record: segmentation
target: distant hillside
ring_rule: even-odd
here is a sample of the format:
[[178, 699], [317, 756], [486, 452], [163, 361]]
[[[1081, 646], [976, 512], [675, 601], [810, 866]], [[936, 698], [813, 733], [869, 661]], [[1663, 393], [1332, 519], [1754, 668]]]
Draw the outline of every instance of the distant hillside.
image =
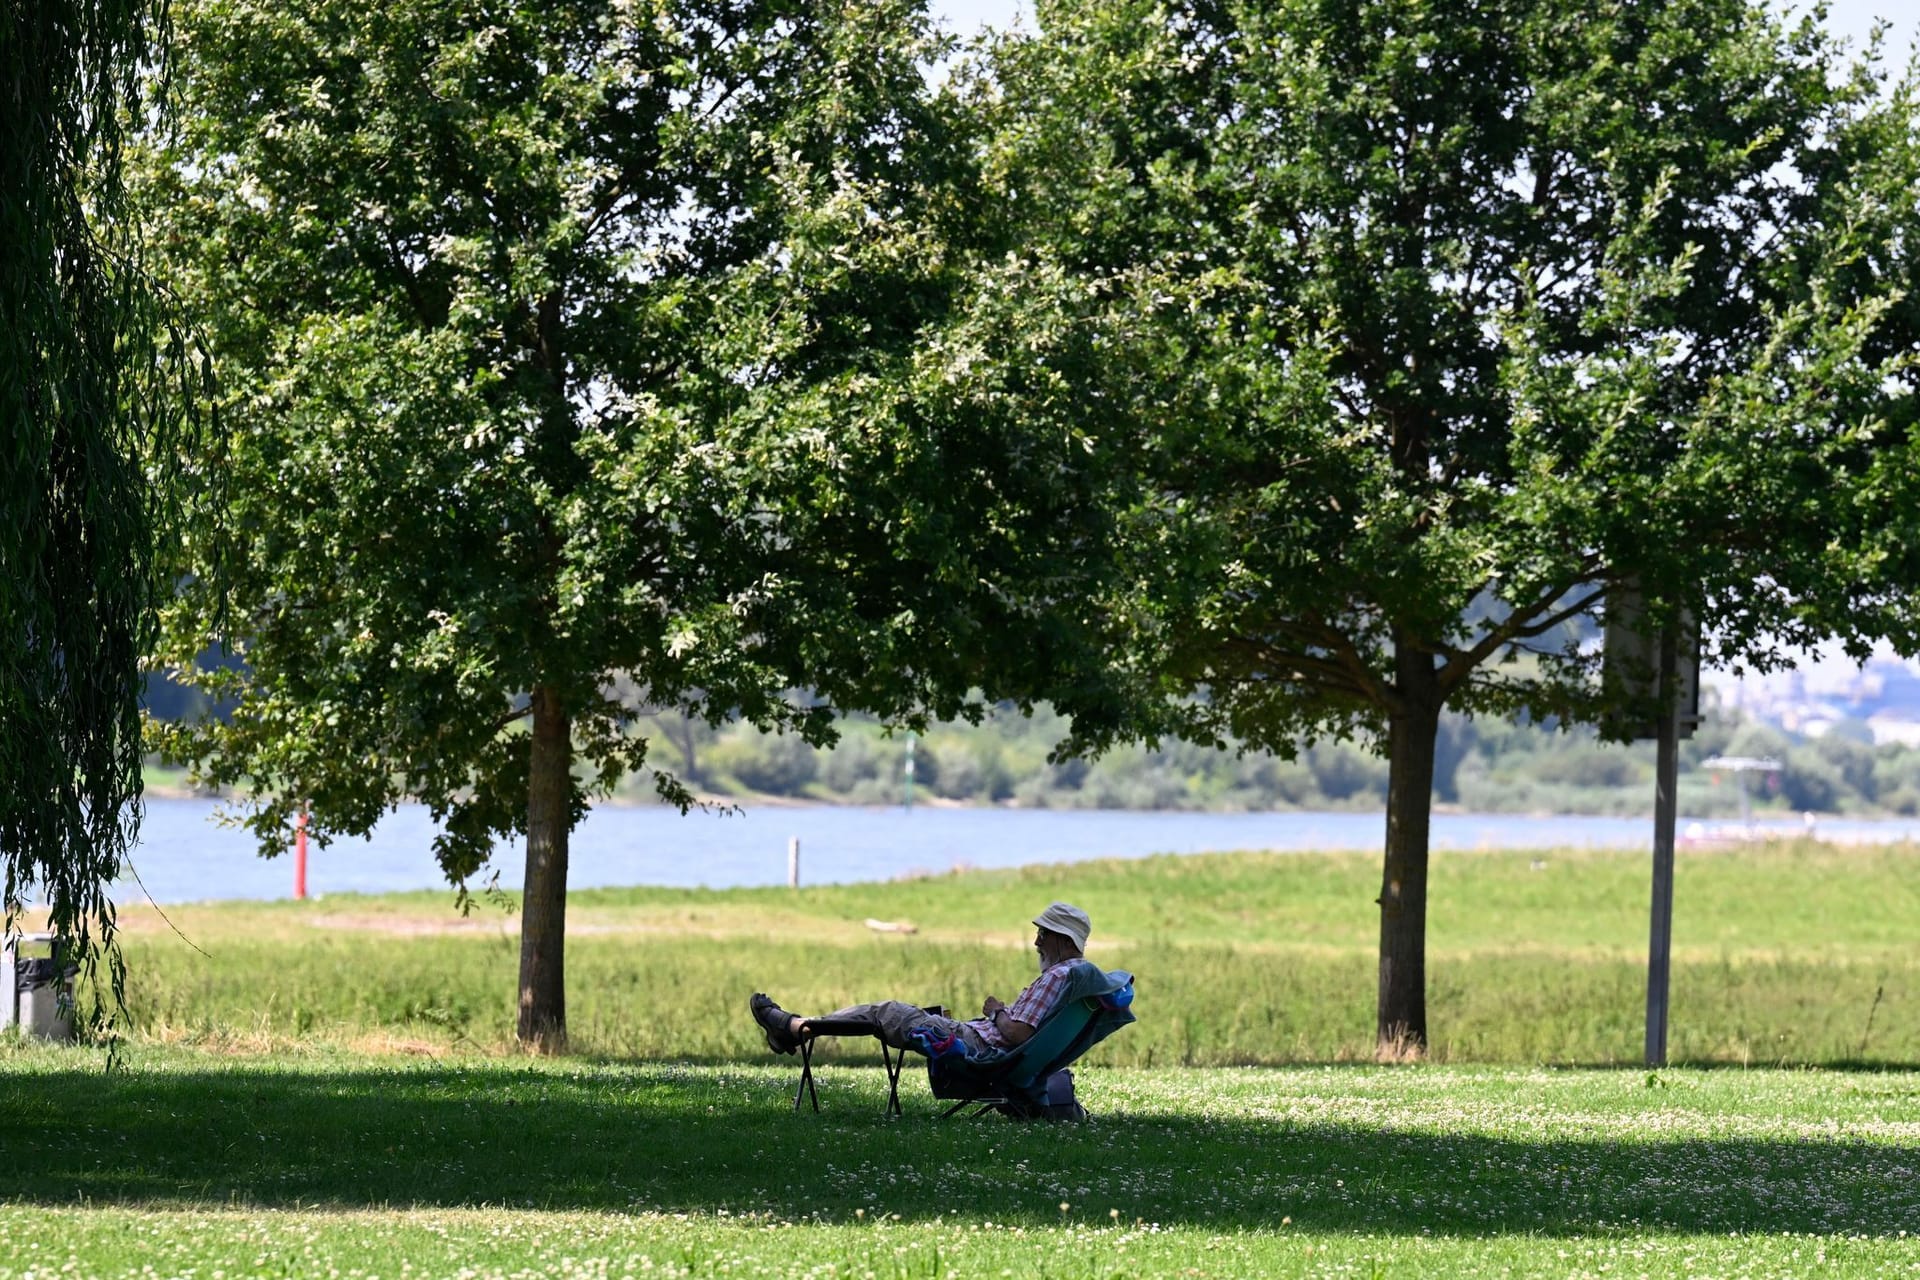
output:
[[[958, 802], [1032, 807], [1203, 810], [1373, 810], [1385, 803], [1386, 761], [1354, 743], [1321, 742], [1290, 760], [1175, 743], [1156, 750], [1120, 748], [1097, 760], [1048, 763], [1048, 753], [1065, 734], [1066, 721], [1044, 708], [1030, 719], [1004, 709], [979, 726], [948, 724], [912, 741], [858, 717], [843, 722], [841, 742], [830, 750], [816, 750], [794, 738], [769, 736], [737, 723], [718, 730], [666, 714], [652, 719], [657, 761], [701, 790], [720, 795], [761, 795], [860, 804], [898, 804], [912, 794]], [[1652, 809], [1653, 745], [1602, 744], [1593, 731], [1447, 717], [1442, 727], [1434, 786], [1438, 804], [1476, 812], [1639, 814]], [[1845, 731], [1809, 741], [1710, 706], [1706, 724], [1681, 747], [1680, 810], [1691, 818], [1731, 817], [1740, 813], [1740, 779], [1703, 770], [1699, 764], [1714, 755], [1768, 756], [1784, 762], [1780, 774], [1746, 778], [1754, 813], [1920, 814], [1920, 752], [1898, 745], [1874, 746]], [[630, 793], [651, 795], [650, 782], [634, 778]]]
[[[871, 718], [847, 718], [838, 745], [827, 751], [735, 723], [717, 729], [667, 712], [646, 719], [636, 730], [654, 739], [654, 760], [707, 794], [895, 805], [907, 799], [909, 751], [914, 795], [957, 802], [1035, 807], [1167, 810], [1372, 810], [1384, 804], [1387, 763], [1358, 743], [1322, 742], [1301, 750], [1295, 760], [1173, 743], [1156, 750], [1122, 747], [1095, 761], [1047, 761], [1068, 728], [1065, 719], [1044, 706], [1029, 719], [1006, 707], [991, 713], [982, 725], [943, 724], [922, 738], [892, 735]], [[1781, 774], [1747, 778], [1755, 813], [1920, 814], [1920, 750], [1896, 740], [1874, 744], [1872, 723], [1841, 710], [1814, 725], [1819, 737], [1761, 722], [1749, 707], [1724, 705], [1710, 687], [1707, 723], [1681, 749], [1680, 810], [1690, 818], [1732, 817], [1740, 812], [1739, 779], [1703, 772], [1699, 762], [1720, 753], [1781, 759]], [[1473, 812], [1636, 814], [1651, 811], [1653, 744], [1602, 744], [1592, 730], [1474, 720], [1449, 713], [1443, 721], [1436, 763], [1435, 802]], [[201, 693], [158, 674], [150, 679], [144, 705], [162, 721], [224, 713]], [[1831, 698], [1844, 709], [1866, 706], [1839, 694], [1888, 694], [1890, 706], [1920, 687], [1869, 666], [1860, 683]], [[652, 797], [651, 781], [641, 776], [623, 784], [630, 798]], [[238, 666], [242, 659], [211, 650], [201, 662]]]

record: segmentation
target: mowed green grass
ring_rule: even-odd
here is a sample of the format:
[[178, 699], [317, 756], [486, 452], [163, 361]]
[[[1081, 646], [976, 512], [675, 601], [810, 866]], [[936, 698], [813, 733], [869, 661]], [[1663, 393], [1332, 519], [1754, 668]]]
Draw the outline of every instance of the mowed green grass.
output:
[[[463, 921], [442, 894], [192, 907], [127, 913], [133, 1031], [111, 1071], [104, 1051], [0, 1042], [0, 1280], [52, 1276], [623, 1277], [1010, 1277], [1499, 1275], [1920, 1276], [1919, 851], [1805, 846], [1683, 856], [1676, 906], [1675, 1051], [1696, 1064], [1649, 1074], [1638, 1062], [1644, 978], [1646, 858], [1609, 853], [1441, 854], [1435, 864], [1430, 966], [1435, 1054], [1420, 1067], [1370, 1064], [1375, 860], [1357, 855], [1233, 855], [1085, 864], [799, 891], [577, 893], [570, 904], [569, 985], [575, 1057], [533, 1061], [511, 1051], [514, 917], [489, 908]], [[1095, 1049], [1077, 1072], [1087, 1125], [1019, 1125], [994, 1117], [940, 1121], [917, 1068], [901, 1081], [907, 1115], [889, 1120], [870, 1041], [823, 1050], [820, 1115], [792, 1109], [795, 1062], [770, 1056], [743, 1012], [747, 992], [766, 988], [802, 1011], [887, 994], [967, 1006], [989, 991], [1008, 998], [1032, 970], [1027, 917], [1055, 896], [1082, 903], [1095, 918], [1094, 958], [1139, 974], [1138, 1022]], [[913, 923], [913, 934], [874, 932], [867, 919]]]
[[[599, 890], [572, 895], [567, 956], [570, 1024], [577, 1049], [614, 1058], [746, 1062], [765, 1052], [744, 1013], [747, 993], [764, 989], [798, 1012], [823, 1012], [853, 1000], [900, 997], [971, 1012], [986, 993], [1009, 999], [1032, 972], [1030, 915], [1056, 896], [1083, 904], [1095, 920], [1092, 958], [1139, 975], [1141, 1022], [1100, 1050], [1109, 1065], [1165, 1067], [1359, 1061], [1371, 1056], [1379, 864], [1374, 855], [1245, 853], [957, 873], [892, 883], [746, 891]], [[151, 1039], [253, 1049], [305, 1043], [497, 1052], [511, 1046], [518, 920], [494, 905], [461, 919], [445, 893], [293, 903], [220, 903], [168, 909], [177, 933], [148, 911], [128, 911], [129, 1000], [137, 1032]], [[1676, 879], [1671, 1049], [1674, 1061], [1747, 1065], [1920, 1065], [1920, 848], [1844, 848], [1808, 843], [1681, 854]], [[1427, 943], [1432, 1062], [1636, 1064], [1642, 1055], [1649, 871], [1644, 854], [1566, 851], [1435, 854]], [[913, 924], [913, 934], [875, 932], [866, 920]]]
[[1083, 1068], [1078, 1085], [1096, 1117], [1082, 1126], [936, 1119], [920, 1084], [909, 1081], [906, 1117], [885, 1119], [880, 1071], [841, 1064], [823, 1072], [821, 1114], [790, 1110], [790, 1066], [451, 1057], [438, 1060], [317, 1049], [254, 1058], [146, 1043], [109, 1073], [102, 1052], [7, 1046], [0, 1058], [0, 1279], [33, 1276], [611, 1276], [1030, 1277], [1435, 1275], [1914, 1276], [1920, 1254], [1920, 1073], [1754, 1069], [1644, 1071], [1497, 1067]]

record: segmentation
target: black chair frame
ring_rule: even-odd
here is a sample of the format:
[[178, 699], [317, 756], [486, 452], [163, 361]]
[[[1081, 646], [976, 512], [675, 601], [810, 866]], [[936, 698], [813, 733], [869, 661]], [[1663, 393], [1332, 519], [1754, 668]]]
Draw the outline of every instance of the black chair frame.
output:
[[[906, 1049], [896, 1049], [880, 1039], [878, 1031], [869, 1023], [848, 1019], [812, 1018], [806, 1020], [807, 1032], [799, 1038], [799, 1051], [802, 1062], [802, 1073], [794, 1098], [793, 1109], [800, 1110], [803, 1099], [810, 1099], [814, 1113], [821, 1111], [814, 1080], [812, 1057], [817, 1039], [822, 1036], [851, 1037], [870, 1036], [879, 1041], [889, 1085], [886, 1115], [903, 1115], [898, 1093], [898, 1083], [906, 1058]], [[924, 1011], [944, 1016], [944, 1006], [928, 1006]]]

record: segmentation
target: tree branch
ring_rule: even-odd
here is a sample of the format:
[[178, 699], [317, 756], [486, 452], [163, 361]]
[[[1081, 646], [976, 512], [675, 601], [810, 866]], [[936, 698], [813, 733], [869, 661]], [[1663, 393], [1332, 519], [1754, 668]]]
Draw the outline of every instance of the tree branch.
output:
[[1604, 586], [1546, 620], [1536, 623], [1541, 612], [1582, 584], [1590, 581], [1600, 567], [1598, 554], [1590, 554], [1583, 559], [1581, 572], [1567, 582], [1522, 608], [1513, 611], [1473, 646], [1464, 650], [1455, 650], [1437, 677], [1442, 693], [1448, 693], [1497, 650], [1517, 639], [1536, 636], [1576, 615], [1604, 595]]
[[491, 732], [496, 734], [512, 725], [516, 722], [524, 719], [531, 714], [531, 705], [523, 708], [511, 710], [494, 718], [490, 726]]
[[1540, 621], [1513, 632], [1514, 639], [1528, 639], [1537, 637], [1586, 611], [1606, 595], [1606, 588], [1601, 586], [1573, 604]]
[[1396, 710], [1402, 704], [1398, 693], [1389, 682], [1380, 680], [1352, 642], [1343, 632], [1314, 617], [1303, 623], [1285, 624], [1280, 628], [1331, 652], [1343, 671], [1364, 699], [1388, 711]]
[[1368, 690], [1356, 683], [1348, 669], [1332, 658], [1295, 650], [1280, 649], [1256, 640], [1235, 638], [1227, 641], [1227, 650], [1242, 653], [1248, 659], [1250, 668], [1261, 673], [1284, 671], [1290, 673], [1288, 678], [1323, 688], [1352, 694], [1363, 698], [1368, 696]]

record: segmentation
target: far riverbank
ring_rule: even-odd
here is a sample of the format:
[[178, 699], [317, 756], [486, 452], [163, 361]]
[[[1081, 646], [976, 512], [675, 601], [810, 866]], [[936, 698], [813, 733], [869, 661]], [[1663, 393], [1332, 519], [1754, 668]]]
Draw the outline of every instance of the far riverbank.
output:
[[[569, 882], [575, 888], [639, 885], [722, 888], [786, 884], [790, 842], [798, 840], [803, 885], [882, 881], [975, 867], [984, 868], [1235, 850], [1318, 851], [1379, 849], [1385, 836], [1382, 814], [1309, 812], [1215, 813], [1021, 809], [990, 807], [879, 807], [749, 804], [735, 810], [680, 814], [662, 806], [604, 806], [591, 812], [572, 837]], [[150, 798], [131, 875], [115, 891], [119, 900], [172, 902], [232, 898], [270, 899], [291, 896], [292, 858], [262, 859], [250, 834], [215, 822], [219, 801]], [[314, 895], [445, 888], [431, 851], [435, 829], [425, 808], [404, 805], [376, 827], [370, 839], [346, 838], [310, 850], [309, 889]], [[1436, 851], [1578, 848], [1647, 849], [1652, 837], [1647, 819], [1435, 813], [1431, 838]], [[1892, 843], [1920, 838], [1920, 820], [1873, 822], [1833, 819], [1817, 823], [1816, 835], [1846, 843]], [[475, 887], [497, 871], [502, 888], [519, 888], [521, 846], [501, 847]], [[1755, 824], [1756, 834], [1805, 835], [1801, 820]], [[1725, 829], [1700, 823], [1698, 835]], [[1683, 833], [1694, 822], [1682, 814]]]

